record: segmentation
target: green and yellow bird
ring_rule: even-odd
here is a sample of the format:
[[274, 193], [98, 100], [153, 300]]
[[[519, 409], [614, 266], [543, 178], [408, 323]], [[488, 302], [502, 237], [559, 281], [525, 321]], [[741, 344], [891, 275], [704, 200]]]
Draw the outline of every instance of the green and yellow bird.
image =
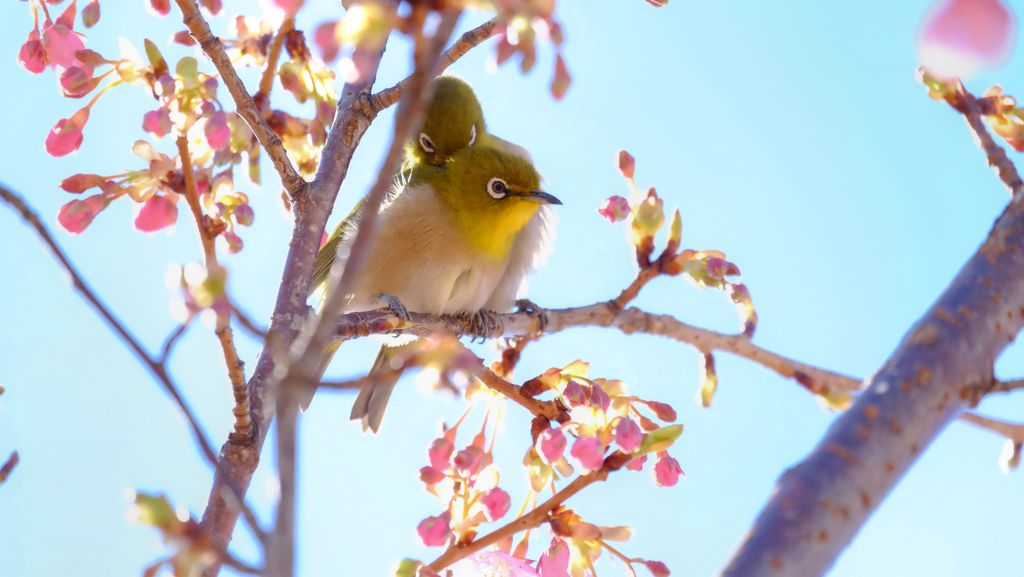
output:
[[[406, 172], [399, 188], [381, 208], [362, 271], [346, 300], [345, 313], [381, 308], [381, 295], [393, 295], [410, 311], [435, 314], [461, 314], [487, 310], [507, 313], [525, 293], [528, 275], [542, 265], [550, 251], [555, 215], [550, 205], [562, 204], [558, 199], [540, 189], [540, 176], [530, 161], [518, 155], [475, 144], [456, 151], [444, 165], [420, 164]], [[362, 421], [363, 429], [378, 432], [395, 379], [361, 390], [354, 404], [350, 418]], [[325, 245], [318, 256], [312, 286], [318, 290], [326, 284], [332, 263], [352, 240], [359, 218], [358, 208], [336, 229], [334, 246]], [[384, 346], [370, 373], [390, 360], [394, 350]], [[337, 346], [324, 350], [323, 371]], [[312, 395], [301, 403], [307, 407]]]
[[532, 162], [530, 154], [521, 147], [488, 133], [481, 106], [471, 86], [465, 81], [457, 76], [446, 74], [435, 79], [434, 93], [430, 104], [425, 112], [423, 124], [416, 136], [406, 143], [404, 169], [427, 164], [442, 166], [458, 151], [468, 146], [479, 144], [521, 156]]

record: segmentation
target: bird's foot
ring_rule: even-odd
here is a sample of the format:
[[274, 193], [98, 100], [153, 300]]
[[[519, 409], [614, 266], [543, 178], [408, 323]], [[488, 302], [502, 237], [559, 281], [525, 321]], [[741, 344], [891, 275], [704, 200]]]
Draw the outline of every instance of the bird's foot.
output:
[[503, 332], [504, 326], [499, 314], [493, 311], [482, 309], [473, 313], [464, 315], [465, 320], [469, 323], [469, 328], [467, 334], [472, 334], [474, 342], [478, 336], [483, 343], [488, 337], [496, 332]]
[[408, 310], [396, 296], [388, 294], [379, 294], [379, 299], [387, 304], [394, 314], [403, 320], [410, 321], [411, 317]]
[[532, 317], [536, 317], [538, 322], [538, 330], [534, 335], [539, 336], [545, 333], [548, 323], [548, 317], [545, 309], [537, 305], [528, 299], [520, 299], [515, 302], [517, 308], [517, 312], [526, 314]]

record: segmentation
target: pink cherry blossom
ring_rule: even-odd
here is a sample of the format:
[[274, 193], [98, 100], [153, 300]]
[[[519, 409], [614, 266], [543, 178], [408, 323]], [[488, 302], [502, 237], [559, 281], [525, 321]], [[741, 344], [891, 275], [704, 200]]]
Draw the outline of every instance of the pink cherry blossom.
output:
[[663, 452], [658, 454], [658, 459], [652, 470], [652, 477], [656, 486], [663, 487], [674, 486], [678, 481], [680, 475], [685, 476], [676, 459], [672, 458], [666, 453]]
[[490, 576], [515, 577], [538, 577], [538, 573], [533, 568], [530, 562], [513, 556], [503, 552], [491, 551], [480, 551], [462, 560], [451, 567], [453, 577], [476, 577], [485, 575]]
[[536, 447], [537, 452], [544, 463], [549, 465], [561, 458], [567, 445], [567, 441], [565, 436], [560, 427], [551, 427], [541, 432], [538, 436]]
[[435, 485], [445, 479], [446, 475], [442, 472], [428, 466], [422, 468], [418, 471], [420, 480], [425, 484], [429, 486], [431, 485]]
[[587, 399], [585, 392], [579, 383], [572, 379], [565, 387], [562, 393], [563, 398], [569, 403], [570, 407], [574, 407], [582, 405]]
[[558, 538], [553, 538], [549, 547], [542, 555], [539, 561], [539, 572], [541, 577], [570, 577], [570, 568], [571, 556], [568, 544], [564, 541]]
[[581, 437], [576, 440], [571, 451], [571, 455], [579, 462], [584, 473], [588, 473], [595, 470], [600, 469], [603, 463], [603, 456], [606, 448], [597, 438], [591, 437]]
[[591, 386], [590, 405], [596, 408], [599, 408], [604, 411], [607, 411], [611, 404], [611, 400], [607, 392], [596, 382]]
[[88, 108], [83, 108], [70, 118], [59, 120], [48, 134], [45, 143], [46, 151], [51, 155], [57, 157], [63, 156], [78, 150], [83, 140], [82, 128], [86, 125], [89, 115]]
[[314, 35], [314, 41], [321, 50], [324, 62], [333, 62], [337, 57], [340, 50], [340, 43], [336, 31], [338, 27], [338, 22], [332, 21], [321, 24], [317, 28]]
[[107, 206], [107, 202], [102, 195], [93, 195], [81, 200], [73, 200], [60, 208], [57, 219], [59, 223], [70, 235], [74, 236], [84, 231], [98, 214]]
[[82, 64], [75, 55], [76, 51], [84, 49], [84, 43], [81, 36], [62, 24], [57, 24], [47, 21], [43, 26], [41, 39], [42, 45], [45, 50], [49, 66], [57, 73], [59, 68], [65, 69]]
[[170, 11], [170, 0], [146, 0], [146, 8], [152, 15], [160, 17], [166, 16]]
[[627, 470], [636, 471], [640, 471], [648, 458], [646, 454], [639, 457], [633, 459], [628, 462], [625, 466]]
[[625, 219], [630, 213], [630, 208], [628, 200], [623, 197], [616, 195], [605, 199], [597, 211], [601, 216], [613, 223], [619, 222]]
[[144, 115], [143, 129], [157, 138], [161, 138], [165, 135], [171, 132], [172, 126], [168, 108], [162, 107], [154, 111], [149, 112]]
[[64, 96], [68, 97], [77, 98], [82, 97], [92, 89], [93, 71], [93, 67], [87, 64], [82, 64], [67, 68], [60, 76], [59, 83]]
[[103, 185], [104, 181], [99, 175], [91, 174], [76, 174], [61, 181], [60, 187], [67, 192], [79, 194], [83, 192], [87, 189]]
[[1001, 0], [943, 0], [933, 8], [923, 21], [917, 42], [917, 50], [922, 63], [932, 75], [945, 78], [958, 77], [969, 77], [981, 69], [999, 66], [1009, 54], [1015, 26], [1013, 14]]
[[40, 39], [40, 34], [38, 30], [34, 30], [30, 32], [27, 40], [21, 47], [17, 58], [19, 65], [32, 75], [37, 75], [44, 71], [46, 67], [46, 53]]
[[492, 522], [502, 517], [509, 509], [511, 502], [508, 493], [499, 488], [495, 487], [484, 493], [481, 503], [484, 505], [484, 515], [488, 521]]
[[223, 250], [228, 254], [234, 254], [242, 250], [243, 246], [243, 242], [241, 238], [236, 235], [232, 230], [225, 230], [220, 236]]
[[451, 459], [451, 464], [462, 476], [467, 477], [471, 476], [482, 470], [482, 466], [484, 454], [483, 450], [476, 446], [471, 445], [453, 455]]
[[438, 516], [429, 517], [420, 522], [416, 530], [417, 536], [423, 545], [429, 547], [436, 547], [445, 545], [452, 534], [450, 524], [452, 519], [450, 511], [446, 511]]
[[446, 437], [439, 437], [434, 440], [428, 448], [428, 457], [431, 467], [439, 471], [443, 471], [449, 468], [449, 461], [454, 450], [454, 446], [452, 441]]
[[669, 404], [653, 401], [648, 401], [646, 404], [655, 414], [660, 420], [668, 422], [674, 422], [677, 418], [676, 412]]
[[295, 15], [302, 6], [305, 0], [272, 0], [272, 3], [283, 10], [288, 15]]
[[86, 28], [90, 28], [98, 22], [100, 18], [100, 8], [98, 0], [91, 0], [83, 9], [81, 13], [83, 22]]
[[616, 442], [624, 453], [631, 453], [635, 451], [640, 447], [643, 437], [643, 433], [638, 425], [632, 419], [625, 417], [618, 417], [612, 429], [612, 434]]
[[254, 220], [254, 212], [250, 205], [246, 204], [241, 204], [232, 209], [232, 214], [237, 224], [244, 226], [251, 226]]
[[724, 279], [728, 270], [728, 264], [725, 260], [715, 257], [713, 257], [707, 260], [705, 267], [709, 277], [717, 279]]
[[640, 559], [634, 559], [633, 563], [640, 563], [645, 565], [654, 577], [669, 577], [670, 572], [665, 563], [658, 561], [651, 561]]
[[160, 195], [154, 195], [143, 204], [135, 218], [134, 225], [137, 230], [144, 232], [154, 232], [175, 224], [178, 214], [178, 209], [175, 201], [168, 196]]
[[227, 123], [227, 117], [225, 111], [216, 111], [207, 121], [204, 130], [210, 148], [215, 150], [227, 146], [230, 141], [231, 133], [230, 129]]

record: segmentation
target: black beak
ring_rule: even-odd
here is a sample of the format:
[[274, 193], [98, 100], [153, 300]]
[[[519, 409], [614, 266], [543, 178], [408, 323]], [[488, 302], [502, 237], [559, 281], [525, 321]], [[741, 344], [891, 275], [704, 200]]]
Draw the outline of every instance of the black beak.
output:
[[549, 193], [537, 190], [526, 193], [519, 194], [522, 198], [542, 204], [562, 205], [563, 203], [557, 198]]

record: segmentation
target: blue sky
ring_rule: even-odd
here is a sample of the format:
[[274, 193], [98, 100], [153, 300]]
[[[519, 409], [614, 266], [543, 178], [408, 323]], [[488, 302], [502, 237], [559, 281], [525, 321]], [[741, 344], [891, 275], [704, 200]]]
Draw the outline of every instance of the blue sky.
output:
[[[740, 266], [761, 318], [755, 343], [795, 359], [855, 376], [874, 372], [980, 243], [1008, 199], [954, 111], [928, 99], [914, 79], [913, 39], [928, 2], [674, 2], [658, 10], [639, 0], [559, 0], [556, 14], [566, 30], [565, 54], [574, 82], [563, 102], [548, 95], [553, 56], [542, 46], [536, 70], [523, 77], [513, 63], [488, 74], [491, 43], [471, 52], [453, 68], [475, 86], [492, 132], [528, 148], [563, 205], [555, 255], [532, 280], [530, 298], [552, 308], [609, 300], [636, 272], [620, 225], [609, 225], [593, 211], [603, 198], [626, 191], [610, 160], [623, 147], [637, 158], [637, 181], [683, 211], [683, 247], [720, 249]], [[0, 210], [2, 261], [0, 344], [0, 457], [17, 448], [23, 461], [0, 491], [0, 558], [5, 575], [136, 574], [163, 551], [155, 530], [125, 522], [125, 489], [160, 492], [199, 516], [205, 504], [212, 474], [168, 398], [71, 288], [42, 245], [11, 211]], [[745, 360], [718, 354], [720, 389], [710, 410], [696, 406], [697, 360], [692, 349], [664, 339], [588, 329], [565, 331], [528, 348], [517, 373], [519, 381], [581, 357], [591, 362], [593, 376], [624, 379], [641, 396], [672, 403], [687, 429], [673, 450], [689, 479], [672, 488], [654, 488], [647, 474], [621, 472], [568, 502], [587, 520], [600, 525], [632, 525], [637, 533], [620, 551], [666, 562], [676, 575], [708, 575], [723, 568], [783, 471], [805, 456], [833, 420], [799, 386]], [[441, 552], [417, 546], [412, 528], [440, 507], [414, 479], [439, 419], [454, 422], [463, 406], [440, 396], [420, 396], [409, 378], [400, 385], [379, 438], [364, 437], [347, 420], [351, 396], [319, 394], [300, 429], [299, 574], [381, 574], [402, 556], [431, 560]], [[998, 470], [1001, 438], [955, 422], [927, 450], [838, 561], [832, 576], [1014, 574], [1018, 563], [1010, 554], [1024, 528], [1024, 479]], [[13, 58], [32, 24], [25, 3], [4, 7], [1, 75], [6, 79], [0, 127], [0, 180], [27, 197], [54, 229], [57, 209], [70, 199], [56, 184], [79, 171], [113, 174], [138, 165], [130, 149], [153, 102], [135, 88], [115, 89], [96, 104], [78, 155], [53, 159], [42, 151], [46, 131], [81, 105], [58, 97], [52, 73], [30, 78]], [[163, 280], [167, 264], [199, 260], [198, 242], [183, 210], [177, 232], [148, 237], [131, 229], [130, 203], [121, 200], [78, 237], [56, 236], [97, 292], [153, 351], [174, 328]], [[291, 226], [276, 207], [279, 185], [268, 164], [262, 190], [237, 179], [257, 213], [241, 254], [225, 258], [232, 297], [264, 325], [272, 307]], [[213, 331], [196, 324], [177, 347], [170, 366], [211, 437], [220, 445], [230, 427], [231, 393]], [[669, 278], [653, 281], [635, 304], [715, 331], [736, 331], [736, 315], [724, 296]], [[183, 26], [174, 14], [160, 21], [146, 14], [142, 2], [107, 1], [86, 47], [114, 55], [119, 35], [141, 48], [144, 36], [162, 43]], [[390, 111], [375, 121], [356, 155], [332, 224], [368, 189], [390, 135]], [[528, 442], [526, 414], [513, 407], [496, 451], [504, 487], [518, 505], [527, 490], [521, 459]], [[1024, 57], [1018, 49], [1006, 67], [967, 82], [975, 93], [999, 81], [1010, 95], [1024, 90]], [[375, 343], [346, 344], [329, 372], [341, 379], [369, 367]], [[249, 495], [265, 522], [273, 498], [273, 455], [266, 452]], [[408, 73], [408, 43], [401, 39], [388, 48], [378, 86], [391, 85]], [[982, 402], [985, 415], [1019, 421], [1024, 400], [1006, 396]], [[337, 3], [318, 3], [300, 14], [300, 30], [342, 15]], [[1013, 346], [997, 364], [997, 375], [1013, 379], [1024, 373], [1020, 346]], [[223, 32], [234, 13], [258, 14], [256, 3], [228, 0], [214, 27]], [[251, 372], [260, 344], [238, 332], [239, 351]], [[255, 550], [244, 528], [237, 531], [235, 549], [250, 560]], [[312, 113], [277, 91], [275, 105], [308, 116]], [[193, 51], [169, 46], [163, 53], [172, 62]], [[620, 574], [622, 564], [603, 562], [600, 575]], [[461, 26], [480, 24], [488, 15], [468, 13]], [[166, 138], [154, 146], [170, 154], [174, 143]]]

